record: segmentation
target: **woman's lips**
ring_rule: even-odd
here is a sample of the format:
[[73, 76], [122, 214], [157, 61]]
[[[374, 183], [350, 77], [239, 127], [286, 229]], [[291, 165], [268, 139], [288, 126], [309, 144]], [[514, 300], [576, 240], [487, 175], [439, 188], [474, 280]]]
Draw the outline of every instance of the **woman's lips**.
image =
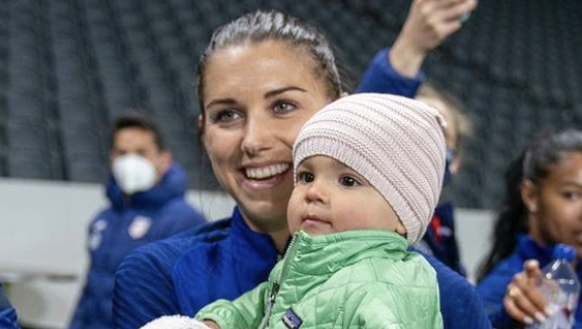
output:
[[245, 176], [250, 179], [254, 179], [261, 180], [268, 179], [274, 176], [279, 175], [285, 172], [290, 169], [291, 165], [288, 163], [280, 163], [259, 167], [248, 167], [244, 169]]
[[280, 163], [276, 164], [272, 164], [264, 166], [252, 166], [246, 167], [241, 170], [242, 182], [243, 187], [253, 190], [265, 190], [272, 189], [288, 179], [292, 173], [291, 168], [291, 164], [287, 163]]

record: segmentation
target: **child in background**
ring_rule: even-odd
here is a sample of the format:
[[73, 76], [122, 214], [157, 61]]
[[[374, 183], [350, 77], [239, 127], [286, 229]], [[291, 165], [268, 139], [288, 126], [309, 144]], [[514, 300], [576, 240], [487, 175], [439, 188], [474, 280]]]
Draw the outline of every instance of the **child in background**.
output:
[[288, 225], [294, 237], [283, 259], [272, 271], [268, 281], [233, 301], [219, 300], [202, 309], [195, 317], [213, 328], [305, 328], [330, 325], [339, 328], [386, 328], [394, 326], [401, 328], [443, 328], [439, 306], [438, 287], [434, 270], [420, 255], [407, 251], [407, 246], [418, 241], [424, 233], [440, 194], [445, 164], [444, 121], [436, 111], [420, 102], [401, 97], [381, 94], [355, 94], [334, 102], [315, 114], [301, 130], [294, 146], [295, 187], [288, 208]]

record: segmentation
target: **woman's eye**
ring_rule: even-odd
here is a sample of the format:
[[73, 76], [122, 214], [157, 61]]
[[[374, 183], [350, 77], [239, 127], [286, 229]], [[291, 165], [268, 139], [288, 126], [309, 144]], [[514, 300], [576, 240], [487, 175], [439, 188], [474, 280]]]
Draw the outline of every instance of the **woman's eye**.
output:
[[276, 102], [273, 107], [273, 111], [278, 114], [283, 114], [291, 111], [295, 109], [296, 108], [295, 105], [292, 104], [288, 102]]
[[314, 176], [313, 174], [309, 172], [304, 171], [298, 173], [298, 181], [304, 183], [310, 183], [314, 181]]
[[214, 120], [212, 121], [217, 122], [230, 122], [238, 119], [242, 116], [236, 111], [232, 110], [224, 110], [217, 113], [216, 114], [213, 118]]
[[579, 200], [582, 196], [582, 194], [578, 192], [564, 192], [563, 194], [565, 197], [566, 198], [570, 200]]
[[348, 176], [344, 176], [340, 178], [340, 184], [347, 187], [352, 187], [360, 185], [359, 181], [352, 177]]

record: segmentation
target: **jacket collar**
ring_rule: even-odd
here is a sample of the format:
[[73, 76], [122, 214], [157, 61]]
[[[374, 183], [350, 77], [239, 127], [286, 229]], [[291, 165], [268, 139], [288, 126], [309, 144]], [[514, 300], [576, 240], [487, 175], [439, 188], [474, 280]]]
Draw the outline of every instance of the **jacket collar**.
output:
[[106, 187], [106, 194], [114, 209], [119, 211], [129, 207], [144, 208], [156, 208], [175, 198], [183, 197], [187, 189], [187, 177], [183, 168], [178, 163], [173, 163], [162, 177], [160, 182], [151, 189], [147, 191], [136, 193], [127, 199], [112, 175], [108, 181]]
[[[229, 236], [232, 250], [230, 254], [234, 258], [233, 262], [236, 272], [239, 277], [238, 281], [240, 293], [245, 292], [253, 288], [259, 283], [266, 280], [271, 270], [278, 259], [278, 252], [270, 236], [266, 234], [253, 231], [248, 227], [238, 207], [235, 207], [231, 221], [231, 232]], [[240, 279], [240, 276], [245, 276], [245, 280]]]
[[541, 268], [552, 261], [553, 246], [543, 246], [534, 241], [530, 236], [525, 234], [521, 234], [518, 238], [518, 253], [521, 255], [522, 259], [537, 259], [540, 263]]
[[401, 260], [407, 255], [407, 243], [405, 238], [394, 232], [379, 230], [357, 230], [316, 236], [310, 236], [302, 230], [296, 233], [285, 256], [285, 262], [293, 262], [294, 271], [305, 274], [314, 274], [319, 275], [332, 274], [343, 268], [372, 257], [378, 257]]
[[251, 249], [259, 252], [259, 256], [271, 257], [273, 254], [277, 254], [275, 246], [269, 235], [251, 230], [245, 221], [238, 206], [236, 206], [232, 216], [232, 223], [231, 225], [233, 241], [236, 247], [240, 247], [244, 249]]

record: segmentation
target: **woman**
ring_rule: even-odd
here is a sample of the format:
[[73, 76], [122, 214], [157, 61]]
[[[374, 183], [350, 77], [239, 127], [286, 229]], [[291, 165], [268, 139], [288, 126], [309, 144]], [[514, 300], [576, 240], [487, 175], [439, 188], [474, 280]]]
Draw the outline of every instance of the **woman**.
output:
[[[218, 29], [201, 59], [199, 70], [199, 97], [202, 111], [199, 121], [201, 137], [216, 176], [221, 185], [238, 203], [230, 218], [143, 248], [126, 258], [118, 270], [114, 300], [114, 315], [117, 329], [136, 328], [164, 314], [195, 314], [201, 307], [219, 298], [233, 299], [266, 280], [269, 272], [283, 253], [289, 237], [286, 222], [286, 208], [293, 186], [292, 146], [302, 124], [326, 104], [340, 97], [342, 90], [333, 52], [324, 36], [314, 28], [281, 13], [258, 11], [244, 16]], [[438, 275], [442, 312], [446, 328], [489, 328], [488, 322], [471, 287], [466, 281], [428, 256]]]
[[[543, 137], [532, 144], [518, 161], [514, 162], [506, 176], [507, 194], [504, 204], [496, 222], [493, 247], [484, 264], [477, 290], [482, 299], [494, 327], [499, 329], [519, 327], [525, 324], [544, 321], [549, 314], [546, 301], [536, 287], [541, 275], [540, 268], [551, 262], [553, 246], [557, 243], [567, 243], [576, 248], [578, 258], [582, 257], [582, 243], [579, 236], [582, 228], [582, 131], [568, 130], [563, 132]], [[576, 328], [582, 327], [582, 308], [578, 307], [576, 314]], [[577, 269], [578, 276], [582, 281], [582, 269], [579, 265]]]

